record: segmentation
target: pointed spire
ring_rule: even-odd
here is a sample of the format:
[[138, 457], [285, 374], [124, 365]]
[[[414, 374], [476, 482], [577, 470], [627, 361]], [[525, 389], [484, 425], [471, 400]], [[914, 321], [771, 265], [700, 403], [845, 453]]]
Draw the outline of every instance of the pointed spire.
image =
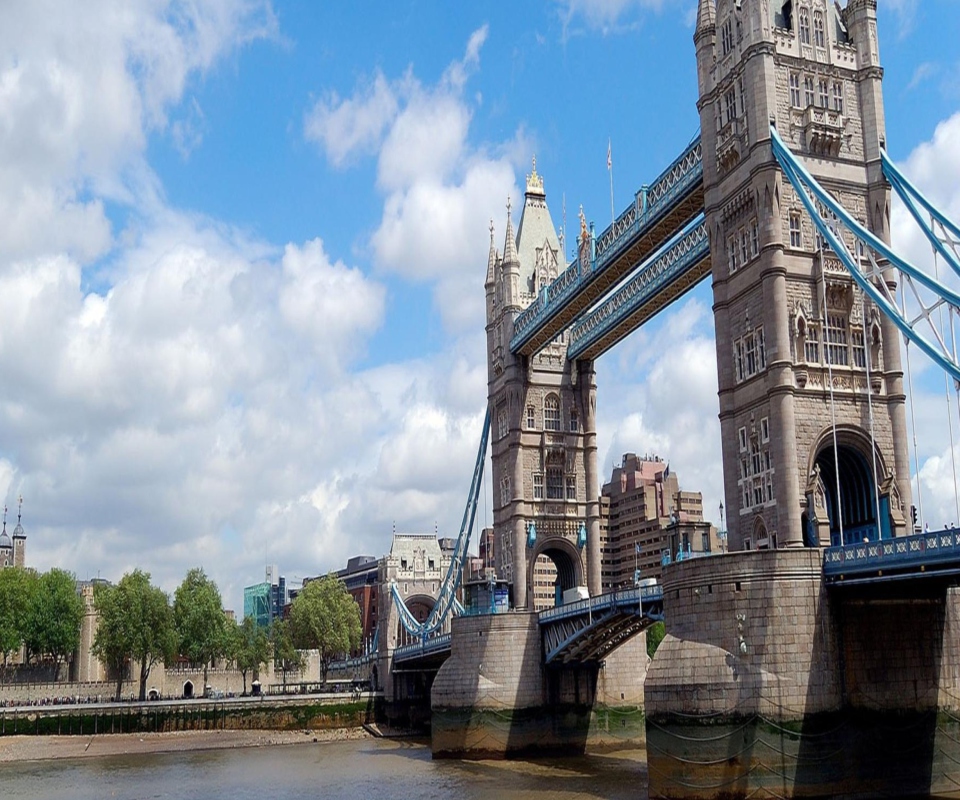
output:
[[699, 0], [698, 4], [696, 26], [696, 31], [699, 32], [708, 27], [715, 26], [716, 22], [716, 12], [714, 0]]
[[489, 227], [490, 235], [490, 245], [488, 259], [487, 271], [485, 285], [492, 286], [495, 281], [495, 270], [497, 258], [497, 253], [494, 241], [494, 224], [491, 218]]
[[16, 537], [24, 537], [24, 531], [21, 524], [22, 508], [23, 499], [21, 494], [18, 498], [18, 507], [17, 524], [14, 529], [13, 536]]
[[503, 264], [519, 264], [516, 246], [516, 240], [514, 234], [511, 216], [511, 203], [509, 195], [507, 201], [507, 216], [505, 242], [504, 246], [503, 259]]

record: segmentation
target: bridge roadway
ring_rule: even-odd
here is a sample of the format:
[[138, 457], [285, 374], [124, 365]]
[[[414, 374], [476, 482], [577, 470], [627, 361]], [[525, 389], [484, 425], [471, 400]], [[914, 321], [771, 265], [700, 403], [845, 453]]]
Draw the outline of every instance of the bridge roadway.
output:
[[[704, 210], [701, 139], [697, 137], [671, 165], [648, 187], [641, 188], [634, 201], [591, 245], [589, 259], [578, 256], [557, 279], [543, 289], [531, 305], [516, 318], [510, 352], [533, 355], [568, 328], [606, 295], [609, 291], [674, 240]], [[689, 281], [684, 289], [682, 283], [669, 283], [660, 287], [665, 294], [657, 307], [662, 308], [693, 285]], [[701, 279], [709, 270], [709, 251], [705, 272], [703, 258], [690, 267], [699, 266]]]
[[[663, 588], [657, 585], [619, 590], [539, 612], [538, 616], [544, 650], [545, 664], [576, 663], [600, 661], [615, 648], [653, 623], [663, 620]], [[427, 669], [439, 666], [450, 654], [452, 635], [448, 633], [397, 648], [393, 653], [395, 669]]]
[[951, 580], [960, 574], [960, 528], [955, 527], [907, 536], [869, 541], [825, 548], [823, 558], [823, 577], [828, 587], [860, 586], [909, 581], [924, 582]]

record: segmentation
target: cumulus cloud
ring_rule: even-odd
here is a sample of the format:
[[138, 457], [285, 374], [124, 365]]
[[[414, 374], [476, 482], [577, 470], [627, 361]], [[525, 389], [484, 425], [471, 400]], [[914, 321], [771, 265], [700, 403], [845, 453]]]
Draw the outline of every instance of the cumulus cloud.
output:
[[[55, 2], [20, 3], [5, 10], [4, 26], [0, 32], [0, 218], [0, 258], [28, 257], [55, 248], [86, 262], [104, 254], [110, 245], [110, 225], [104, 213], [102, 198], [112, 198], [121, 193], [119, 175], [140, 163], [148, 132], [167, 128], [169, 114], [184, 96], [190, 76], [201, 73], [245, 42], [275, 33], [275, 20], [266, 0], [213, 0], [153, 3], [144, 0], [118, 5], [102, 0], [67, 7]], [[196, 146], [198, 128], [181, 122], [175, 126], [174, 139], [186, 146]], [[190, 103], [187, 116], [196, 119], [200, 107]], [[41, 231], [55, 231], [52, 244]]]
[[[712, 313], [709, 307], [709, 287], [704, 287], [663, 317], [636, 332], [599, 360], [597, 369], [600, 470], [602, 479], [608, 479], [612, 466], [618, 465], [624, 452], [662, 456], [678, 475], [682, 488], [703, 493], [705, 517], [718, 522], [716, 510], [723, 497], [717, 391], [716, 358]], [[706, 302], [698, 297], [703, 292]]]
[[475, 146], [468, 139], [476, 98], [469, 99], [464, 95], [470, 77], [479, 67], [481, 51], [489, 33], [485, 25], [470, 35], [461, 58], [451, 61], [435, 85], [423, 85], [412, 68], [392, 81], [378, 71], [370, 81], [361, 81], [351, 97], [343, 98], [331, 91], [306, 113], [304, 137], [319, 144], [328, 160], [337, 167], [364, 153], [377, 156], [377, 183], [384, 196], [382, 219], [368, 242], [374, 263], [382, 272], [434, 284], [434, 299], [446, 330], [460, 334], [482, 324], [482, 283], [487, 250], [487, 220], [502, 219], [508, 194], [516, 198], [515, 168], [532, 153], [521, 130], [511, 140], [489, 146]]

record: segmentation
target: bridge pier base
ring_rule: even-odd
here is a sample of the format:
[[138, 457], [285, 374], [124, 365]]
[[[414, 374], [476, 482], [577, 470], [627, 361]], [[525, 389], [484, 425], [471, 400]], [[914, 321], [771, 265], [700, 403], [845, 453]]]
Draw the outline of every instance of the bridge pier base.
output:
[[901, 582], [828, 589], [822, 580], [821, 551], [815, 548], [736, 553], [678, 563], [665, 570], [663, 581], [667, 633], [648, 672], [646, 686], [649, 798], [827, 797], [955, 796], [960, 772], [960, 588], [939, 581]]
[[589, 747], [638, 747], [644, 742], [643, 685], [647, 662], [644, 635], [635, 636], [608, 656], [603, 663], [544, 668], [537, 614], [530, 611], [495, 615], [459, 617], [453, 621], [451, 654], [438, 673], [432, 688], [432, 749], [434, 758], [499, 758], [536, 754], [581, 754]]

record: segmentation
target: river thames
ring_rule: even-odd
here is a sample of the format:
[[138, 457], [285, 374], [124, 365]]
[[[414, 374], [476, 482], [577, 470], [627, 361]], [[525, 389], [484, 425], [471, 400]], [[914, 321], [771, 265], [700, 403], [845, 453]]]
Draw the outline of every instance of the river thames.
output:
[[2, 799], [87, 800], [110, 798], [137, 800], [197, 797], [207, 800], [282, 800], [286, 798], [329, 798], [349, 800], [458, 798], [462, 800], [504, 798], [531, 800], [543, 798], [647, 798], [646, 756], [641, 750], [534, 761], [433, 761], [427, 745], [407, 740], [362, 739], [350, 741], [139, 755], [131, 755], [0, 764], [0, 782]]

